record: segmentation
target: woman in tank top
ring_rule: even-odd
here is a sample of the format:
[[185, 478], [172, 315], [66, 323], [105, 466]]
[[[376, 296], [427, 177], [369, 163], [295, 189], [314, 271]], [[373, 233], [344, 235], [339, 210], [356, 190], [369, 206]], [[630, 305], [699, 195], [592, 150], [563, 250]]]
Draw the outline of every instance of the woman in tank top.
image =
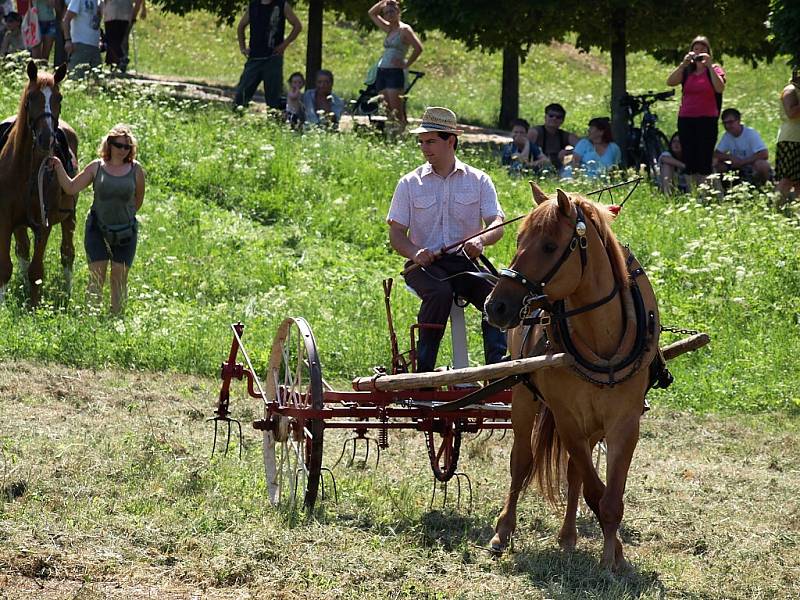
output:
[[794, 69], [789, 84], [785, 86], [781, 94], [781, 111], [782, 121], [777, 140], [775, 173], [778, 180], [777, 188], [781, 195], [781, 202], [785, 203], [792, 198], [791, 194], [793, 188], [795, 199], [800, 193], [800, 69]]
[[[375, 87], [383, 96], [387, 104], [389, 115], [397, 119], [403, 129], [407, 123], [404, 102], [402, 96], [405, 90], [405, 71], [416, 61], [423, 49], [421, 42], [410, 26], [400, 20], [401, 10], [397, 0], [380, 0], [367, 11], [371, 19], [378, 27], [387, 33], [384, 43], [384, 52], [379, 62]], [[413, 49], [407, 61], [405, 56], [409, 47]]]
[[128, 272], [133, 263], [137, 245], [138, 225], [135, 215], [143, 204], [145, 189], [145, 174], [140, 164], [136, 161], [137, 142], [128, 125], [117, 124], [103, 138], [98, 153], [100, 158], [91, 162], [73, 179], [68, 176], [58, 158], [52, 158], [51, 162], [63, 191], [70, 195], [75, 195], [93, 184], [94, 199], [85, 223], [84, 244], [89, 264], [88, 294], [100, 302], [109, 262], [111, 266], [111, 311], [116, 314], [122, 311], [127, 295], [127, 282]]

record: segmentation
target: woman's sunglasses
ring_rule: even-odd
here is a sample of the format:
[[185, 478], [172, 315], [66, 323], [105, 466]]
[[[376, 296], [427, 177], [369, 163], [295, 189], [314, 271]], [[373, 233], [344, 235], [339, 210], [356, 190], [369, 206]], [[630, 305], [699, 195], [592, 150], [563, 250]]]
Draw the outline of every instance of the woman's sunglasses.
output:
[[116, 141], [109, 140], [109, 143], [113, 146], [119, 149], [127, 150], [131, 150], [132, 146], [128, 144], [116, 142]]

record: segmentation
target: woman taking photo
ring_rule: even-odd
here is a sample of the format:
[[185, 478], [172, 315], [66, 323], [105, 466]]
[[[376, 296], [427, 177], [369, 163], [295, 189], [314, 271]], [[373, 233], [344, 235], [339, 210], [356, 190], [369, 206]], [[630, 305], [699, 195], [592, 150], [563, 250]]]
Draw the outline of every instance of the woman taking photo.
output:
[[[410, 26], [400, 20], [401, 10], [397, 0], [380, 0], [369, 9], [368, 13], [373, 22], [387, 34], [384, 43], [384, 51], [379, 61], [375, 86], [387, 103], [389, 115], [397, 119], [403, 129], [407, 123], [403, 95], [405, 88], [405, 72], [417, 60], [423, 49], [421, 42]], [[409, 47], [412, 47], [412, 53], [406, 61], [405, 56]]]
[[594, 178], [602, 176], [610, 169], [620, 165], [622, 156], [619, 146], [612, 141], [612, 133], [609, 119], [605, 117], [597, 117], [590, 120], [588, 125], [587, 137], [580, 140], [576, 145], [573, 151], [573, 167], [580, 169], [589, 177]]
[[690, 49], [681, 62], [669, 76], [666, 83], [670, 86], [683, 85], [682, 98], [678, 116], [678, 132], [682, 147], [686, 172], [697, 183], [701, 183], [712, 171], [712, 159], [718, 133], [718, 122], [721, 105], [721, 95], [725, 88], [725, 72], [719, 65], [713, 64], [710, 43], [705, 36], [697, 36], [692, 42]]
[[84, 245], [89, 263], [89, 295], [100, 301], [109, 263], [111, 263], [111, 309], [114, 314], [120, 313], [123, 309], [127, 294], [127, 277], [135, 256], [137, 243], [138, 225], [135, 216], [143, 204], [145, 189], [145, 175], [141, 165], [135, 160], [138, 143], [127, 125], [118, 124], [113, 127], [102, 140], [98, 153], [100, 158], [91, 162], [73, 180], [68, 176], [58, 158], [52, 158], [51, 162], [63, 191], [70, 195], [75, 195], [93, 184], [94, 199], [85, 224]]
[[778, 181], [777, 188], [781, 195], [781, 204], [785, 203], [792, 199], [792, 189], [794, 189], [795, 198], [800, 192], [800, 69], [794, 69], [789, 83], [783, 89], [781, 93], [781, 111], [782, 121], [778, 136], [776, 151], [776, 166], [775, 171]]

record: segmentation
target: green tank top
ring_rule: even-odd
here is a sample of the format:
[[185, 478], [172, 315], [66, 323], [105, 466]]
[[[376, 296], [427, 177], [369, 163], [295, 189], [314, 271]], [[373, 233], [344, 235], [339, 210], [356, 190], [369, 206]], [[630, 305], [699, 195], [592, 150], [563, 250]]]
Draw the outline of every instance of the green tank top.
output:
[[[786, 141], [791, 142], [800, 142], [800, 118], [790, 119], [786, 114], [783, 103], [783, 94], [781, 94], [780, 112], [782, 120], [778, 135], [777, 141], [780, 142]], [[800, 95], [796, 89], [794, 93]]]
[[100, 163], [93, 182], [94, 196], [92, 208], [100, 222], [106, 226], [111, 226], [129, 224], [134, 220], [136, 211], [135, 206], [136, 172], [137, 167], [134, 163], [129, 172], [121, 177], [108, 174]]

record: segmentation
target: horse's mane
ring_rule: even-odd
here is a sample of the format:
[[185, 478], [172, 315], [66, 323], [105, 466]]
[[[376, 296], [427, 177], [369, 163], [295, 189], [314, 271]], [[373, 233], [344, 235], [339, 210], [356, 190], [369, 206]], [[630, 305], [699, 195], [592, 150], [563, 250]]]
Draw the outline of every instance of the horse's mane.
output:
[[[629, 281], [625, 259], [621, 244], [617, 239], [610, 226], [614, 216], [605, 205], [597, 203], [577, 195], [571, 197], [572, 201], [581, 207], [586, 217], [592, 221], [607, 252], [615, 279], [621, 290], [627, 288]], [[541, 204], [524, 219], [520, 227], [520, 232], [531, 229], [539, 234], [555, 234], [557, 229], [565, 218], [559, 208], [557, 200], [552, 199]]]
[[27, 129], [28, 120], [27, 101], [28, 94], [35, 89], [41, 89], [45, 87], [52, 87], [55, 91], [58, 87], [55, 82], [54, 75], [47, 73], [38, 73], [36, 83], [29, 80], [21, 95], [16, 119], [9, 133], [8, 140], [0, 153], [0, 161], [6, 160], [9, 155], [14, 152], [14, 148], [22, 148], [28, 134]]

